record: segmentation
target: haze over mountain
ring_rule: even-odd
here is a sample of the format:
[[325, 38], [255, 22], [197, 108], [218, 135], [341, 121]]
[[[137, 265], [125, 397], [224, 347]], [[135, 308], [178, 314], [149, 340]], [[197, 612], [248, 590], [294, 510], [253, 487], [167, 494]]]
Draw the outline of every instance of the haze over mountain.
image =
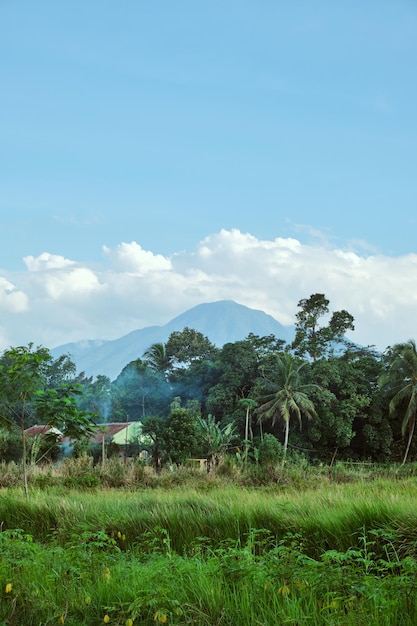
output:
[[157, 342], [166, 342], [173, 331], [181, 331], [186, 327], [197, 330], [209, 338], [212, 343], [219, 347], [227, 343], [243, 339], [251, 333], [261, 336], [273, 335], [288, 342], [292, 340], [294, 333], [293, 327], [284, 326], [272, 317], [262, 311], [249, 308], [230, 300], [223, 300], [215, 302], [200, 304], [186, 311], [163, 326], [151, 326], [133, 331], [115, 340], [89, 340], [61, 345], [51, 350], [54, 359], [63, 354], [69, 354], [75, 363], [79, 372], [84, 372], [88, 376], [106, 375], [113, 380], [129, 362], [141, 357], [149, 346]]

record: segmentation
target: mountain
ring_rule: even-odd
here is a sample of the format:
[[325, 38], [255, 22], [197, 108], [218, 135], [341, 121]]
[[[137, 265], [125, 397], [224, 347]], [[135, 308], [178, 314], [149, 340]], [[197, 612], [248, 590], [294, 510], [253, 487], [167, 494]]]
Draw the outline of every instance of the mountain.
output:
[[255, 310], [228, 300], [200, 304], [179, 315], [163, 326], [151, 326], [140, 329], [114, 340], [87, 340], [58, 346], [50, 351], [54, 359], [63, 354], [69, 354], [76, 365], [79, 372], [85, 372], [88, 377], [103, 374], [114, 380], [128, 363], [140, 357], [151, 344], [158, 342], [166, 342], [173, 331], [181, 331], [186, 327], [192, 328], [207, 336], [212, 343], [219, 347], [227, 343], [244, 339], [251, 333], [261, 336], [273, 335], [288, 342], [293, 340], [293, 327], [285, 327], [271, 316], [259, 310]]

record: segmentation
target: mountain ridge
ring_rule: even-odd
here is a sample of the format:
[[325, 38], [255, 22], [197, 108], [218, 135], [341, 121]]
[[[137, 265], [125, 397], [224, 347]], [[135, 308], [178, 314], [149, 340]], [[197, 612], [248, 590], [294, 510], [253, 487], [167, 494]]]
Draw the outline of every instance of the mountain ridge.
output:
[[291, 341], [293, 337], [293, 327], [285, 327], [271, 316], [260, 310], [250, 308], [230, 300], [219, 301], [199, 304], [175, 317], [163, 326], [150, 326], [132, 331], [122, 337], [111, 340], [83, 340], [55, 347], [51, 351], [51, 355], [55, 358], [68, 353], [76, 365], [79, 372], [84, 372], [88, 376], [106, 375], [112, 380], [117, 377], [125, 366], [131, 361], [141, 357], [147, 348], [154, 343], [167, 341], [172, 332], [181, 331], [186, 327], [192, 328], [204, 334], [216, 347], [246, 338], [250, 333], [261, 336], [274, 335], [279, 339]]

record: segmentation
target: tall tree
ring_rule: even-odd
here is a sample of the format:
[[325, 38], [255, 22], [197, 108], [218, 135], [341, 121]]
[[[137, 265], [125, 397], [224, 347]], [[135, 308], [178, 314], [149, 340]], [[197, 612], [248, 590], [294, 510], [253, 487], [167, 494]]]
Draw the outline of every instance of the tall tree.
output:
[[67, 383], [60, 384], [56, 389], [46, 385], [44, 374], [46, 364], [53, 360], [47, 348], [39, 347], [34, 351], [32, 344], [15, 348], [11, 348], [3, 353], [0, 366], [0, 420], [10, 426], [17, 422], [20, 430], [23, 455], [23, 484], [25, 496], [28, 497], [27, 469], [26, 465], [27, 457], [27, 450], [25, 432], [28, 420], [34, 415], [46, 426], [50, 428], [58, 428], [63, 434], [75, 439], [87, 433], [92, 431], [94, 425], [87, 415], [78, 409], [76, 397], [81, 391], [78, 385]]
[[166, 352], [173, 365], [177, 367], [188, 367], [193, 363], [214, 357], [217, 351], [216, 347], [210, 341], [205, 335], [198, 331], [186, 327], [181, 331], [175, 331], [171, 333], [166, 344]]
[[395, 345], [392, 350], [390, 356], [392, 360], [387, 370], [382, 375], [380, 379], [380, 384], [382, 388], [390, 397], [389, 410], [391, 415], [398, 411], [403, 412], [402, 427], [402, 433], [404, 437], [408, 431], [408, 438], [402, 464], [406, 463], [415, 430], [417, 409], [417, 349], [415, 340], [410, 340], [407, 342]]
[[162, 342], [158, 342], [153, 344], [143, 353], [143, 360], [154, 370], [158, 373], [166, 377], [168, 372], [171, 368], [172, 362], [172, 358], [167, 352], [166, 344]]
[[279, 417], [283, 419], [285, 426], [283, 464], [285, 460], [288, 446], [290, 419], [292, 415], [296, 415], [301, 430], [303, 414], [310, 420], [316, 413], [313, 402], [308, 396], [318, 386], [310, 383], [303, 383], [303, 372], [308, 365], [306, 361], [298, 361], [288, 353], [284, 353], [277, 359], [275, 372], [273, 374], [273, 380], [265, 377], [263, 385], [263, 392], [259, 400], [260, 406], [254, 411], [259, 414], [259, 420], [271, 419], [273, 426]]
[[149, 415], [166, 415], [169, 410], [168, 406], [172, 395], [169, 385], [163, 375], [150, 366], [148, 362], [137, 359], [125, 366], [117, 378], [112, 384], [112, 401], [111, 410], [113, 418], [119, 421], [129, 420], [138, 421]]
[[329, 314], [329, 301], [324, 294], [315, 293], [308, 298], [300, 300], [298, 304], [299, 310], [296, 315], [295, 336], [294, 340], [291, 346], [297, 356], [302, 356], [309, 355], [315, 361], [327, 352], [331, 352], [336, 344], [341, 344], [345, 342], [344, 336], [347, 330], [354, 330], [354, 317], [345, 310], [337, 311], [333, 313], [327, 325], [321, 325], [321, 319]]
[[164, 440], [167, 455], [173, 463], [178, 465], [190, 458], [196, 453], [201, 445], [201, 439], [197, 423], [198, 416], [188, 409], [182, 408], [172, 410], [167, 420], [164, 432]]

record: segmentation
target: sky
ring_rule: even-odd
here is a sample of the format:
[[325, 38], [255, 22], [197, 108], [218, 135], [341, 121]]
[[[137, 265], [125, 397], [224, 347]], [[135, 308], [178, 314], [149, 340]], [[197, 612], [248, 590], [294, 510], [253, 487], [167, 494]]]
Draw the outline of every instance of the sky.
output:
[[294, 324], [298, 301], [323, 292], [330, 301], [330, 311], [345, 309], [356, 318], [351, 340], [380, 349], [417, 336], [417, 3], [413, 0], [352, 0], [344, 3], [322, 0], [175, 0], [70, 0], [0, 0], [0, 349], [30, 343], [52, 348], [75, 340], [116, 338], [138, 328], [164, 323], [199, 303], [227, 299], [267, 312], [286, 325]]

